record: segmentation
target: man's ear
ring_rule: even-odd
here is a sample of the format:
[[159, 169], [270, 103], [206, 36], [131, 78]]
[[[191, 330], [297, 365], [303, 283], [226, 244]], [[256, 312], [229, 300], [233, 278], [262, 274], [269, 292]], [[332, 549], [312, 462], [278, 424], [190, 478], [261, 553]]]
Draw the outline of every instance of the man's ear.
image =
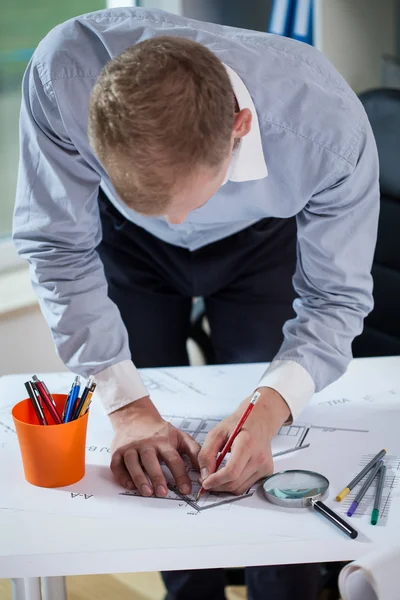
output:
[[251, 112], [248, 108], [244, 108], [237, 113], [235, 113], [233, 128], [233, 138], [241, 138], [248, 134], [251, 128], [252, 116]]

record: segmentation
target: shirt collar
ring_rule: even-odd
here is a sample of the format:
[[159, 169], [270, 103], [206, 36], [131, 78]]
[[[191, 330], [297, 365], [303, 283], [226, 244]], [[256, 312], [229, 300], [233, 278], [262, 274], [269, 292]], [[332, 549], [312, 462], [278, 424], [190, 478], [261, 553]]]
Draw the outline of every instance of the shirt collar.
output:
[[224, 183], [228, 181], [239, 182], [262, 179], [268, 176], [268, 172], [264, 157], [258, 118], [256, 110], [253, 101], [247, 88], [237, 73], [227, 65], [224, 65], [229, 77], [240, 109], [248, 108], [252, 114], [252, 119], [251, 128], [247, 135], [240, 139], [239, 143], [233, 154]]

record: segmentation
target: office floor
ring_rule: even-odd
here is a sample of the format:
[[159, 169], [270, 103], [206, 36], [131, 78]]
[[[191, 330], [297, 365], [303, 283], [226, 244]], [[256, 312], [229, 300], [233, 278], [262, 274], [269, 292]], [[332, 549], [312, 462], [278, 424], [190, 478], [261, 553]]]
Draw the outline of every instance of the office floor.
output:
[[[68, 600], [110, 600], [110, 598], [118, 598], [118, 600], [162, 600], [164, 596], [164, 586], [158, 573], [142, 573], [138, 574], [104, 575], [72, 577], [67, 577], [67, 584]], [[228, 600], [244, 600], [246, 596], [244, 588], [236, 587], [227, 589]], [[11, 583], [7, 580], [0, 580], [0, 600], [11, 600]]]
[[[164, 597], [164, 587], [161, 579], [158, 573], [140, 573], [136, 574], [102, 575], [71, 577], [67, 577], [67, 586], [68, 600], [110, 600], [110, 598], [118, 598], [118, 600], [162, 600]], [[227, 589], [227, 600], [246, 600], [246, 595], [245, 588], [239, 587], [232, 587]], [[11, 600], [11, 583], [7, 580], [0, 580], [0, 600]], [[319, 600], [338, 600], [328, 593], [323, 592], [320, 596]]]

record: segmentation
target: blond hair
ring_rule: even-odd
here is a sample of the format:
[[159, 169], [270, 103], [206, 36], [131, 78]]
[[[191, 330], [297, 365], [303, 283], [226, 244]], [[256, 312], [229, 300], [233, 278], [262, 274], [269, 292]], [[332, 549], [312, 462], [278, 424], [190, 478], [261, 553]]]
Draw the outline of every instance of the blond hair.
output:
[[234, 118], [234, 93], [227, 73], [222, 63], [210, 50], [194, 41], [179, 37], [162, 36], [141, 42], [129, 48], [106, 65], [93, 88], [90, 101], [88, 130], [90, 143], [107, 171], [118, 194], [128, 206], [144, 214], [161, 214], [169, 204], [173, 191], [184, 176], [188, 176], [200, 167], [217, 168], [228, 155]]

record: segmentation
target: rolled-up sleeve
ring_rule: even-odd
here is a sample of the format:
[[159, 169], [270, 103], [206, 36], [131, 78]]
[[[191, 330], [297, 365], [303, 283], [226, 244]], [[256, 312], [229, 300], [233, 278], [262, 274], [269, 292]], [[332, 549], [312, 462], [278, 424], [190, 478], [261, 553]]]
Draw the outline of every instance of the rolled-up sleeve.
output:
[[[23, 82], [20, 128], [20, 158], [13, 231], [13, 238], [20, 256], [29, 261], [32, 282], [38, 297], [41, 309], [51, 329], [58, 353], [70, 370], [85, 377], [98, 373], [101, 382], [103, 370], [106, 374], [107, 387], [115, 393], [105, 401], [106, 408], [117, 401], [115, 395], [118, 391], [112, 376], [114, 366], [131, 362], [127, 333], [118, 309], [108, 297], [103, 265], [95, 249], [101, 240], [101, 227], [97, 200], [100, 176], [82, 157], [69, 138], [58, 110], [51, 83], [42, 83], [33, 60], [27, 70]], [[123, 369], [125, 377], [123, 404], [148, 394], [132, 363]]]
[[365, 117], [364, 126], [348, 160], [338, 157], [336, 172], [326, 173], [330, 180], [329, 184], [315, 194], [297, 217], [298, 237], [298, 256], [294, 284], [298, 296], [294, 304], [297, 317], [287, 322], [284, 327], [284, 341], [276, 357], [260, 381], [259, 385], [273, 388], [283, 395], [295, 419], [309, 401], [313, 393], [322, 389], [344, 373], [352, 357], [351, 347], [353, 339], [361, 333], [365, 317], [373, 308], [371, 268], [376, 241], [379, 207], [379, 170], [376, 146], [371, 127]]

